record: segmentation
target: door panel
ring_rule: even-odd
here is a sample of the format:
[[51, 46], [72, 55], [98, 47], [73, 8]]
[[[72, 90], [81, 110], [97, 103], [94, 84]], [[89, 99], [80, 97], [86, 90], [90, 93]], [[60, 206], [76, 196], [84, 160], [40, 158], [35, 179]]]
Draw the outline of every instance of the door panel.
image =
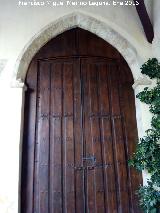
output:
[[50, 107], [51, 105], [50, 112], [51, 117], [50, 130], [50, 142], [51, 140], [50, 147], [50, 211], [53, 212], [62, 212], [63, 205], [63, 201], [62, 194], [63, 196], [62, 180], [63, 172], [62, 174], [62, 169], [63, 165], [62, 160], [63, 155], [62, 152], [62, 143], [63, 145], [62, 136], [62, 121], [61, 117], [62, 115], [62, 104], [63, 86], [62, 84], [63, 64], [59, 63], [53, 63], [55, 64], [51, 64], [51, 84]]
[[135, 148], [135, 142], [137, 138], [134, 96], [132, 86], [132, 78], [129, 73], [126, 64], [122, 64], [117, 60], [113, 60], [100, 57], [83, 57], [78, 56], [55, 59], [36, 59], [32, 61], [28, 72], [27, 83], [29, 88], [26, 94], [24, 136], [22, 160], [21, 213], [139, 213], [135, 191], [141, 181], [141, 175], [136, 173], [134, 169], [128, 168], [127, 162]]
[[[93, 191], [88, 192], [89, 199], [88, 206], [91, 198], [91, 203], [95, 203], [95, 210], [102, 201], [101, 212], [104, 212], [104, 197], [105, 199], [104, 185], [105, 173], [103, 167], [107, 171], [109, 167], [113, 170], [109, 172], [109, 175], [113, 174], [110, 184], [113, 185], [114, 193], [110, 192], [107, 188], [108, 193], [107, 192], [108, 197], [112, 199], [113, 202], [107, 202], [108, 210], [113, 203], [114, 210], [112, 206], [112, 212], [116, 212], [116, 207], [119, 212], [129, 212], [129, 198], [127, 170], [127, 162], [125, 154], [123, 127], [122, 121], [123, 117], [120, 110], [119, 95], [118, 68], [113, 64], [109, 62], [105, 61], [100, 62], [101, 60], [95, 61], [97, 60], [83, 60], [82, 65], [82, 70], [84, 71], [84, 75], [86, 75], [86, 81], [84, 85], [85, 91], [85, 98], [86, 108], [84, 104], [86, 125], [85, 128], [86, 133], [85, 135], [89, 134], [88, 139], [86, 135], [86, 155], [93, 155], [96, 159], [96, 164], [94, 173], [89, 177], [90, 173], [87, 174], [89, 185], [89, 189]], [[104, 163], [104, 157], [102, 153], [106, 154], [103, 149], [102, 142], [102, 133], [100, 132], [104, 130], [101, 128], [102, 122], [108, 118], [109, 124], [112, 128], [112, 132], [109, 132], [111, 141], [110, 142], [112, 151], [107, 153], [106, 166]], [[101, 102], [104, 98], [109, 99], [108, 103], [104, 106]], [[91, 137], [100, 139], [95, 143], [91, 143]], [[108, 88], [102, 92], [99, 92], [106, 86], [108, 82]], [[96, 187], [93, 189], [90, 185], [94, 186], [94, 183]], [[91, 208], [93, 212], [94, 207], [92, 205]], [[105, 98], [108, 94], [111, 97]], [[105, 111], [105, 106], [107, 106], [107, 109]], [[107, 187], [110, 186], [107, 182]], [[112, 159], [108, 161], [109, 157]], [[104, 78], [100, 77], [104, 75]], [[87, 118], [89, 114], [89, 120]]]
[[125, 143], [125, 138], [123, 130], [123, 114], [121, 113], [121, 109], [119, 95], [119, 90], [120, 90], [119, 86], [119, 82], [118, 80], [119, 76], [118, 67], [114, 65], [111, 66], [110, 75], [110, 85], [111, 91], [110, 89], [111, 101], [111, 109], [113, 136], [113, 143], [115, 155], [115, 163], [117, 178], [117, 190], [119, 206], [119, 211], [122, 212], [129, 212], [129, 204], [128, 187], [127, 166], [127, 160], [125, 154], [126, 150]]

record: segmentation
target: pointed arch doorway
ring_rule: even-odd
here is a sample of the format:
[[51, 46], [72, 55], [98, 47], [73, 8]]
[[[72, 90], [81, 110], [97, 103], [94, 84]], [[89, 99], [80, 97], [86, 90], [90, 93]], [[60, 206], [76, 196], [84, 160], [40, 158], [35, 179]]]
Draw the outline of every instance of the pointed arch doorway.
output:
[[135, 194], [135, 191], [141, 182], [141, 174], [137, 174], [133, 169], [128, 168], [127, 161], [133, 152], [135, 148], [137, 137], [137, 132], [135, 111], [134, 94], [132, 87], [133, 79], [130, 69], [119, 53], [110, 45], [102, 39], [89, 32], [76, 27], [75, 29], [67, 31], [53, 39], [40, 49], [33, 59], [27, 72], [26, 83], [28, 87], [26, 94], [22, 159], [21, 192], [21, 213], [50, 213], [54, 212], [59, 213], [63, 212], [68, 213], [101, 213], [106, 212], [121, 213], [140, 212]]

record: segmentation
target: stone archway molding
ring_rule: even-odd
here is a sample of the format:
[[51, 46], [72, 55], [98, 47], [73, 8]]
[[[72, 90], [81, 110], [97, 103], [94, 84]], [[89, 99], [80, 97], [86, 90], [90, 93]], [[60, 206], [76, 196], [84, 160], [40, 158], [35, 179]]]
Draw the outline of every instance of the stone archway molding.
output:
[[123, 37], [104, 22], [100, 21], [97, 19], [91, 16], [78, 12], [76, 12], [62, 17], [48, 25], [44, 28], [30, 40], [30, 41], [24, 48], [18, 58], [16, 62], [13, 78], [12, 85], [14, 88], [13, 84], [16, 84], [16, 87], [18, 87], [18, 82], [20, 82], [20, 88], [22, 85], [21, 83], [25, 81], [25, 79], [28, 67], [31, 61], [35, 54], [39, 51], [41, 47], [47, 43], [50, 40], [56, 36], [70, 29], [77, 27], [87, 30], [103, 39], [109, 43], [119, 51], [125, 59], [131, 69], [134, 78], [135, 80], [135, 74], [133, 71], [137, 65], [137, 53], [134, 47]]
[[[145, 85], [152, 83], [144, 78], [140, 73], [139, 64], [137, 58], [137, 53], [134, 47], [127, 39], [123, 37], [117, 32], [104, 22], [100, 21], [92, 16], [77, 12], [75, 13], [69, 14], [55, 21], [48, 25], [44, 28], [31, 39], [24, 48], [17, 59], [15, 67], [12, 78], [11, 87], [17, 89], [16, 93], [20, 96], [19, 98], [19, 102], [21, 109], [21, 119], [20, 123], [15, 125], [19, 125], [19, 131], [20, 132], [16, 131], [20, 138], [19, 139], [20, 148], [19, 150], [20, 156], [19, 160], [21, 166], [21, 156], [22, 150], [21, 150], [23, 130], [24, 118], [25, 91], [28, 89], [25, 85], [25, 78], [27, 73], [28, 67], [31, 61], [34, 56], [40, 49], [44, 45], [53, 38], [62, 33], [70, 29], [77, 27], [87, 30], [103, 39], [109, 43], [120, 52], [125, 59], [129, 66], [132, 72], [135, 81], [134, 88], [135, 90], [138, 86]], [[142, 113], [143, 109], [140, 103], [136, 101], [137, 120], [139, 136], [143, 132], [143, 123], [145, 123], [145, 118], [143, 122]], [[19, 184], [21, 177], [21, 173], [19, 170]], [[20, 195], [19, 198], [20, 201]]]

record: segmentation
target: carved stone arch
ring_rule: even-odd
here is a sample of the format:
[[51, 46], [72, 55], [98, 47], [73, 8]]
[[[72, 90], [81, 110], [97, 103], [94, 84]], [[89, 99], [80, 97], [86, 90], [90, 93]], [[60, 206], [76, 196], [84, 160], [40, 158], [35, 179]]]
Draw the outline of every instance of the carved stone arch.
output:
[[16, 63], [13, 79], [19, 80], [20, 82], [24, 82], [28, 67], [34, 55], [39, 51], [41, 47], [47, 43], [48, 41], [67, 30], [77, 27], [87, 30], [92, 33], [98, 36], [106, 41], [119, 51], [123, 57], [124, 57], [130, 68], [132, 72], [134, 79], [138, 78], [137, 77], [137, 73], [136, 75], [138, 65], [137, 58], [137, 53], [134, 47], [123, 37], [117, 32], [110, 27], [109, 25], [104, 22], [100, 21], [95, 18], [85, 14], [79, 13], [73, 13], [65, 16], [55, 21], [48, 25], [44, 28], [31, 39], [29, 43], [25, 46], [23, 50], [19, 56]]

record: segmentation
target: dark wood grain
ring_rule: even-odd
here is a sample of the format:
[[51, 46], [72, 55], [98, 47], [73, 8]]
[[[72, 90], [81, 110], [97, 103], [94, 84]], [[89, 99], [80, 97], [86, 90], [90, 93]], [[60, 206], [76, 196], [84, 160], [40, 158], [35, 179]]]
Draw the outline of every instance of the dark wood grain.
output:
[[[149, 43], [152, 43], [154, 36], [154, 31], [153, 26], [152, 24], [149, 16], [145, 5], [144, 0], [134, 0], [138, 15], [139, 15], [140, 20], [142, 24], [142, 26], [144, 30], [146, 37]], [[139, 4], [136, 3], [138, 2]]]
[[22, 154], [22, 168], [21, 173], [22, 171], [21, 179], [22, 183], [21, 194], [21, 206], [23, 206], [23, 208], [21, 208], [21, 212], [32, 212], [34, 195], [33, 196], [34, 188], [34, 170], [35, 166], [34, 162], [35, 154], [35, 148], [36, 144], [35, 140], [36, 124], [36, 118], [37, 90], [37, 61], [33, 60], [29, 67], [26, 82], [26, 84], [30, 86], [26, 92], [25, 99], [25, 104], [24, 125], [24, 135]]
[[86, 31], [79, 29], [73, 29], [57, 37], [44, 46], [34, 58], [29, 68], [26, 80], [29, 89], [26, 95], [23, 151], [22, 156], [21, 208], [21, 213], [123, 213], [139, 213], [135, 191], [141, 182], [141, 174], [137, 174], [135, 170], [128, 167], [127, 161], [134, 151], [137, 138], [137, 132], [135, 112], [134, 94], [132, 88], [133, 78], [127, 64], [116, 50], [108, 44], [94, 35]]

